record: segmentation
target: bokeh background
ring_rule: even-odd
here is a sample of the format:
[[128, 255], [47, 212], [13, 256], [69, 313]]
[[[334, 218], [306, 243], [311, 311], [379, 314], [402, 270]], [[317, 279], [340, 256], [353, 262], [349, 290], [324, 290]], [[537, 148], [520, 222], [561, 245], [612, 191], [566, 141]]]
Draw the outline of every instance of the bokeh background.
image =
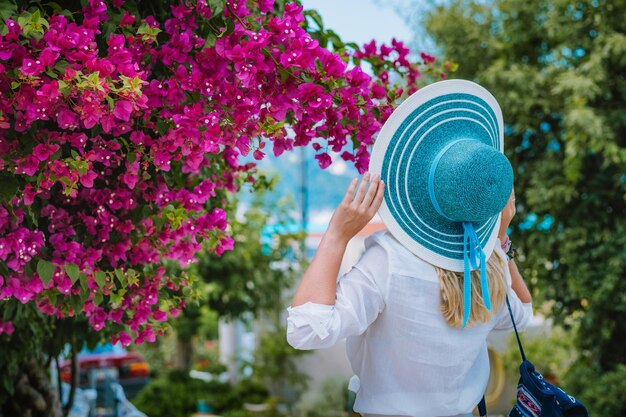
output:
[[[544, 376], [581, 400], [594, 416], [615, 417], [626, 415], [626, 159], [626, 0], [301, 0], [309, 19], [344, 42], [388, 44], [394, 39], [408, 45], [416, 62], [424, 59], [420, 51], [434, 57], [445, 69], [445, 77], [474, 80], [493, 92], [504, 113], [506, 153], [514, 166], [517, 213], [509, 232], [518, 250], [518, 265], [533, 294], [536, 318], [523, 336], [527, 354]], [[333, 163], [325, 169], [319, 168], [313, 148], [297, 148], [278, 157], [269, 156], [258, 162], [251, 154], [245, 161], [258, 163], [259, 180], [228, 201], [230, 230], [237, 246], [219, 258], [205, 252], [183, 272], [193, 283], [185, 310], [171, 322], [171, 328], [154, 342], [120, 348], [100, 339], [101, 347], [85, 346], [77, 359], [56, 335], [74, 325], [86, 330], [88, 324], [62, 320], [48, 328], [32, 330], [38, 339], [0, 333], [4, 371], [9, 357], [23, 357], [24, 346], [58, 345], [61, 356], [37, 378], [48, 379], [68, 396], [73, 364], [81, 362], [81, 388], [75, 395], [75, 407], [64, 410], [68, 416], [112, 416], [185, 417], [189, 416], [258, 417], [324, 417], [357, 415], [350, 408], [355, 397], [346, 389], [351, 374], [343, 345], [314, 353], [293, 350], [285, 341], [285, 310], [295, 287], [350, 180], [359, 175], [353, 164], [332, 153]], [[519, 354], [512, 338], [489, 339], [492, 372], [487, 394], [490, 416], [504, 416], [514, 403]], [[350, 244], [341, 269], [346, 272], [362, 253], [364, 237], [384, 228], [377, 217]], [[122, 394], [103, 390], [103, 383], [121, 383]], [[0, 299], [0, 313], [7, 315], [9, 301]], [[10, 385], [8, 373], [2, 376], [3, 388]], [[127, 411], [116, 408], [123, 396]], [[170, 264], [167, 271], [184, 274]], [[6, 2], [0, 1], [0, 10], [8, 10]]]

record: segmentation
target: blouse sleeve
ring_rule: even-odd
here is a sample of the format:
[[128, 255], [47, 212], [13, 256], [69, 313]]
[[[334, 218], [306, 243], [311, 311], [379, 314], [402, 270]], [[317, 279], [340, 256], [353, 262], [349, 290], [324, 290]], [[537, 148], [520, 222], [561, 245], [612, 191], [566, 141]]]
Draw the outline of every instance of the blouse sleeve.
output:
[[388, 279], [387, 255], [383, 247], [378, 244], [371, 244], [367, 249], [357, 264], [348, 272], [340, 278], [337, 284], [336, 299], [334, 305], [317, 304], [309, 302], [299, 306], [288, 308], [287, 331], [287, 339], [290, 345], [298, 349], [317, 349], [331, 347], [338, 341], [347, 337], [362, 334], [384, 308], [384, 288]]
[[[508, 296], [516, 326], [518, 331], [521, 331], [525, 329], [531, 321], [533, 317], [532, 303], [522, 303], [515, 292], [511, 290], [506, 292]], [[512, 332], [514, 329], [506, 303], [497, 315], [496, 324], [493, 330], [495, 332], [500, 332], [505, 333]]]

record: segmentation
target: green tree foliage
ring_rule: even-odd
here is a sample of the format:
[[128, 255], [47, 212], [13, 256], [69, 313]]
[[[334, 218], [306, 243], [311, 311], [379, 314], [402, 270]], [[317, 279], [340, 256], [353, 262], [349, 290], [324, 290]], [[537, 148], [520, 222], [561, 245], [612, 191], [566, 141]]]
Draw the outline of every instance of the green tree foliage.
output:
[[[262, 180], [255, 188], [255, 194], [248, 203], [237, 200], [230, 201], [231, 210], [235, 213], [236, 207], [243, 208], [241, 215], [230, 221], [230, 232], [237, 243], [233, 250], [225, 252], [220, 256], [207, 252], [198, 253], [198, 263], [191, 266], [189, 273], [198, 288], [193, 304], [207, 307], [221, 317], [238, 318], [245, 314], [257, 315], [263, 312], [274, 311], [282, 301], [282, 292], [292, 284], [295, 276], [295, 270], [300, 267], [298, 252], [304, 236], [294, 218], [292, 204], [286, 199], [271, 201], [265, 198], [266, 192], [274, 186], [276, 179]], [[198, 321], [202, 316], [201, 309], [191, 306], [184, 311], [184, 315], [188, 320]], [[198, 323], [190, 324], [176, 323], [176, 329], [196, 334]], [[245, 198], [243, 192], [240, 197]]]
[[247, 379], [236, 386], [223, 382], [216, 381], [204, 381], [192, 378], [185, 372], [178, 370], [171, 370], [159, 377], [143, 390], [133, 402], [142, 412], [151, 417], [190, 417], [197, 409], [198, 403], [202, 402], [216, 412], [221, 414], [229, 410], [240, 410], [245, 402], [257, 400], [264, 400], [267, 396], [267, 392], [263, 387]]
[[[236, 207], [243, 208], [241, 216], [230, 221], [230, 233], [237, 243], [233, 250], [225, 252], [220, 256], [207, 252], [198, 253], [198, 263], [191, 266], [189, 272], [196, 293], [180, 317], [172, 322], [177, 338], [177, 349], [176, 366], [183, 369], [191, 369], [193, 353], [192, 339], [197, 336], [202, 339], [216, 339], [216, 326], [207, 326], [207, 321], [215, 321], [218, 317], [239, 318], [245, 315], [257, 316], [264, 312], [275, 316], [283, 307], [282, 293], [294, 282], [295, 271], [299, 266], [298, 253], [303, 237], [293, 216], [293, 206], [285, 199], [270, 202], [265, 193], [272, 188], [277, 179], [262, 178], [255, 186], [255, 194], [248, 203], [234, 199], [229, 204], [231, 212], [236, 212]], [[241, 193], [240, 198], [245, 199], [245, 195]]]
[[517, 174], [516, 185], [519, 222], [513, 232], [513, 239], [523, 250], [522, 266], [524, 275], [533, 285], [536, 304], [550, 303], [551, 314], [560, 322], [576, 321], [579, 325], [576, 342], [582, 357], [574, 368], [585, 369], [586, 383], [576, 383], [576, 387], [597, 415], [614, 416], [626, 414], [626, 403], [620, 397], [618, 406], [595, 400], [593, 390], [585, 388], [603, 376], [606, 381], [623, 372], [626, 355], [626, 205], [626, 2], [607, 0], [504, 0], [486, 1], [454, 0], [432, 9], [425, 21], [427, 29], [447, 57], [459, 64], [458, 77], [477, 80], [494, 94], [502, 107], [506, 124], [505, 146]]
[[257, 314], [261, 312], [275, 309], [282, 302], [281, 293], [293, 283], [295, 268], [299, 267], [297, 255], [304, 234], [295, 231], [300, 228], [293, 217], [293, 206], [285, 199], [269, 203], [257, 189], [257, 194], [250, 203], [241, 205], [246, 209], [241, 219], [232, 219], [231, 224], [233, 237], [237, 243], [234, 250], [226, 252], [219, 257], [209, 254], [201, 257], [197, 265], [197, 273], [202, 280], [206, 282], [205, 293], [202, 298], [207, 305], [220, 316], [238, 317], [245, 313]]

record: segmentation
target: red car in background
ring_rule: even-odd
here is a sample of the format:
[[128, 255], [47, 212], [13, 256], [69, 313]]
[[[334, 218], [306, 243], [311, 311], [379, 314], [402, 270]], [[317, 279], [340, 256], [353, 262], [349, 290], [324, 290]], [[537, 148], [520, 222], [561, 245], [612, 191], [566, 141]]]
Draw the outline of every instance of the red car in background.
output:
[[[119, 345], [114, 345], [99, 346], [95, 349], [90, 351], [86, 350], [81, 351], [78, 356], [79, 362], [79, 388], [97, 388], [105, 380], [117, 382], [123, 387], [126, 397], [131, 400], [150, 380], [150, 368], [148, 363], [139, 353], [126, 351]], [[71, 362], [67, 360], [61, 363], [61, 377], [63, 382], [71, 383]]]

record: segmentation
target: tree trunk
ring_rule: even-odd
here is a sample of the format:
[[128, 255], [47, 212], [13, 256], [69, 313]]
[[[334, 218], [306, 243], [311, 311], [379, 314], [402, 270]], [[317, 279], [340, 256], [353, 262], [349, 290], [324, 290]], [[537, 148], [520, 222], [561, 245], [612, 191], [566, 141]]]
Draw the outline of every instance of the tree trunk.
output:
[[192, 357], [193, 352], [192, 343], [191, 339], [185, 338], [177, 337], [177, 343], [175, 360], [174, 366], [178, 369], [188, 372], [192, 369]]
[[[63, 417], [67, 417], [73, 405], [76, 392], [79, 382], [79, 365], [75, 340], [72, 340], [71, 349], [71, 386], [70, 391], [67, 402], [63, 407]], [[71, 338], [74, 339], [74, 337]]]
[[237, 383], [239, 379], [239, 349], [238, 324], [235, 319], [227, 319], [221, 318], [219, 321], [218, 333], [219, 331], [219, 359], [222, 364], [226, 365], [230, 383], [233, 384]]
[[21, 373], [16, 380], [15, 385], [15, 392], [12, 398], [7, 401], [2, 408], [0, 414], [7, 417], [63, 417], [62, 408], [55, 391], [51, 385], [47, 369], [45, 369], [43, 364], [32, 357], [21, 368]]

